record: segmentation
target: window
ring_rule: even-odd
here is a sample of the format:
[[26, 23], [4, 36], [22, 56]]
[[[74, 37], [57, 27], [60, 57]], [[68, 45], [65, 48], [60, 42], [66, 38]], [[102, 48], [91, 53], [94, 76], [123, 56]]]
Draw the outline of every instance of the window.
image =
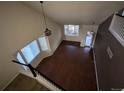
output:
[[124, 16], [124, 10], [122, 13], [122, 16]]
[[[26, 64], [19, 52], [17, 54], [17, 58], [20, 63]], [[28, 69], [24, 66], [22, 67], [26, 70]]]
[[[18, 51], [16, 57], [16, 58], [20, 63], [27, 64], [31, 63], [40, 53], [40, 52], [50, 50], [49, 42], [47, 37], [43, 36], [39, 38], [37, 39], [39, 40], [35, 40], [30, 43], [23, 48], [22, 47], [21, 51]], [[22, 66], [26, 71], [27, 69], [27, 67], [22, 65]]]
[[64, 27], [65, 35], [70, 36], [78, 36], [79, 34], [79, 25], [64, 25]]
[[40, 49], [39, 48], [36, 40], [35, 40], [29, 44], [23, 48], [22, 47], [21, 51], [25, 58], [28, 63], [29, 63], [40, 53]]
[[45, 51], [49, 49], [48, 46], [47, 42], [46, 37], [40, 37], [38, 40], [40, 44], [42, 51]]

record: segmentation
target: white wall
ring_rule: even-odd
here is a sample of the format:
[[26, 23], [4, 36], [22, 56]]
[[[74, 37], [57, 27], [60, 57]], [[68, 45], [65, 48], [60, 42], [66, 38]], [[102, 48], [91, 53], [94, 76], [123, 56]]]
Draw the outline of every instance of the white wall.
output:
[[94, 26], [90, 25], [82, 25], [81, 28], [81, 35], [80, 36], [81, 46], [85, 46], [85, 38], [86, 34], [88, 31], [92, 31], [96, 33], [97, 33], [98, 25], [92, 25]]
[[[11, 80], [13, 76], [17, 74], [20, 69], [18, 65], [11, 62], [13, 61], [10, 60], [14, 59], [13, 55], [15, 54], [16, 50], [20, 49], [33, 40], [38, 38], [45, 29], [43, 26], [44, 26], [42, 17], [39, 13], [32, 9], [26, 6], [19, 2], [0, 2], [0, 90], [5, 87], [7, 83]], [[58, 25], [52, 22], [48, 19], [49, 28], [52, 30], [52, 35], [49, 37], [50, 41], [50, 45], [53, 52], [55, 49], [61, 41], [61, 27]]]
[[[74, 41], [81, 42], [81, 46], [84, 46], [86, 33], [89, 31], [90, 31], [94, 30], [92, 31], [97, 32], [98, 25], [92, 25], [94, 26], [90, 25], [80, 25], [80, 27], [79, 36], [64, 36], [64, 40]], [[63, 31], [64, 31], [64, 30], [63, 29]]]

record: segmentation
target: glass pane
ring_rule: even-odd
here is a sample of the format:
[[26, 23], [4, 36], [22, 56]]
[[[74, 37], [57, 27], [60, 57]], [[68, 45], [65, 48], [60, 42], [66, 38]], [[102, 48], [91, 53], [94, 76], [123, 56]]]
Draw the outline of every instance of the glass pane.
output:
[[92, 44], [93, 36], [93, 32], [87, 32], [85, 43], [85, 46], [91, 46]]
[[86, 36], [86, 40], [85, 45], [87, 46], [91, 46], [92, 40], [92, 35], [88, 36]]
[[21, 50], [28, 63], [30, 63], [40, 52], [39, 48], [37, 44], [36, 40], [32, 42], [23, 48]]
[[38, 39], [42, 50], [44, 51], [48, 50], [48, 45], [45, 37], [41, 37]]
[[75, 35], [79, 35], [79, 25], [75, 25], [74, 29], [75, 33]]
[[34, 57], [36, 57], [40, 52], [39, 47], [38, 49], [38, 45], [36, 41], [35, 41], [30, 44], [30, 48]]
[[69, 29], [70, 35], [72, 33], [73, 35], [74, 31], [74, 25], [69, 25]]
[[65, 35], [70, 36], [78, 36], [79, 34], [79, 25], [64, 25]]
[[64, 25], [65, 36], [66, 35], [69, 33], [66, 31], [69, 31], [69, 29], [68, 25]]
[[122, 16], [124, 16], [124, 10], [122, 13]]
[[[26, 64], [21, 55], [19, 54], [21, 53], [17, 53], [17, 58], [20, 63]], [[28, 69], [24, 66], [22, 67], [26, 70]]]

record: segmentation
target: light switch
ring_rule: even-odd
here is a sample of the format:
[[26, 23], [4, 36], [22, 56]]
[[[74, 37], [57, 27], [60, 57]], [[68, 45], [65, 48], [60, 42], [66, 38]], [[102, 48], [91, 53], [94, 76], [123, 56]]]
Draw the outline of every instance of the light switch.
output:
[[113, 54], [109, 46], [107, 48], [107, 52], [110, 59], [113, 57]]

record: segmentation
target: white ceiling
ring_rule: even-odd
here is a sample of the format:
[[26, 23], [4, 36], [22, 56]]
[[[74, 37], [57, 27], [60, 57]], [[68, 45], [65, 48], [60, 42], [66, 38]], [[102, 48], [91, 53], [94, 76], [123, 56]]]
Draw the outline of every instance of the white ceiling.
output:
[[[119, 2], [115, 1], [46, 1], [42, 4], [44, 4], [44, 7], [46, 15], [51, 19], [60, 24], [82, 24], [89, 25], [93, 23], [94, 22], [96, 23], [94, 24], [99, 24], [104, 20], [110, 15], [115, 12], [123, 8], [124, 8], [124, 2], [122, 1], [117, 1]], [[42, 12], [41, 10], [41, 6], [39, 1], [25, 1], [27, 2], [22, 2], [25, 4], [31, 7], [40, 12]]]

